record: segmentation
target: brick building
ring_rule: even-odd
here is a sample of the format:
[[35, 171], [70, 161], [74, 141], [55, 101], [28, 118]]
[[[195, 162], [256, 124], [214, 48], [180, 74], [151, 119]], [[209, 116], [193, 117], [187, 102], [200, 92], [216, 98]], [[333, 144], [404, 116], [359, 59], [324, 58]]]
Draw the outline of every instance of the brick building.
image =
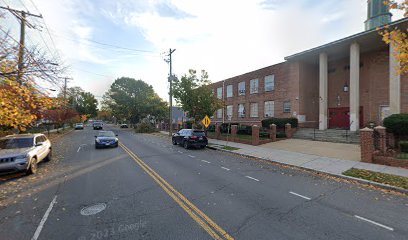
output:
[[398, 64], [393, 54], [394, 49], [384, 43], [376, 28], [386, 23], [393, 27], [408, 29], [408, 17], [390, 24], [391, 15], [381, 0], [368, 0], [368, 18], [365, 31], [309, 50], [286, 57], [284, 62], [220, 81], [213, 84], [215, 96], [225, 101], [226, 108], [218, 110], [214, 115], [213, 122], [236, 122], [244, 124], [260, 124], [263, 119], [270, 117], [297, 117], [301, 127], [318, 127], [322, 130], [329, 128], [349, 129], [355, 131], [371, 122], [378, 124], [382, 122], [383, 118], [393, 113], [408, 112], [408, 77], [398, 75]]

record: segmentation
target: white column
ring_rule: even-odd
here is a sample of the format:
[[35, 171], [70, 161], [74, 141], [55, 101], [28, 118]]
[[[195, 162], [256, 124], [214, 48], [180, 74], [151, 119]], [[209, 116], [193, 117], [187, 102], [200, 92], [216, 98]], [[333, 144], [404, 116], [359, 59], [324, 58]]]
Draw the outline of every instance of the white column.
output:
[[359, 94], [360, 96], [360, 90], [359, 86], [360, 84], [360, 48], [358, 43], [353, 43], [350, 47], [350, 131], [357, 131], [359, 128], [359, 117], [360, 99]]
[[396, 53], [397, 55], [397, 51], [393, 46], [393, 44], [390, 44], [389, 51], [389, 99], [390, 113], [393, 114], [399, 114], [400, 112], [400, 103], [401, 95], [400, 97], [401, 92], [400, 87], [400, 76], [399, 72], [400, 66], [395, 56]]
[[326, 130], [328, 127], [328, 119], [327, 115], [328, 111], [328, 57], [326, 53], [321, 53], [319, 56], [319, 110], [319, 130]]

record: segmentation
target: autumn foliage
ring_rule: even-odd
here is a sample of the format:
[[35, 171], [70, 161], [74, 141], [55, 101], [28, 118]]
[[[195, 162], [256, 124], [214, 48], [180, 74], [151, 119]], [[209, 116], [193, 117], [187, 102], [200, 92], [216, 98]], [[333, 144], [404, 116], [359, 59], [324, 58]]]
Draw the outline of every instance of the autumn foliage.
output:
[[[400, 74], [408, 73], [408, 40], [407, 29], [392, 28], [389, 26], [385, 26], [384, 28], [379, 30], [379, 31], [383, 38], [383, 41], [388, 44], [393, 46], [395, 53], [394, 53], [397, 60], [400, 64]], [[389, 0], [385, 0], [384, 4], [389, 6], [390, 9], [394, 9], [403, 11], [404, 17], [408, 17], [408, 0], [401, 1]]]
[[8, 128], [15, 128], [21, 131], [25, 131], [28, 126], [35, 121], [41, 118], [43, 111], [53, 106], [53, 101], [51, 98], [44, 96], [29, 84], [21, 85], [15, 81], [6, 79], [7, 80], [2, 79], [0, 83], [0, 126]]

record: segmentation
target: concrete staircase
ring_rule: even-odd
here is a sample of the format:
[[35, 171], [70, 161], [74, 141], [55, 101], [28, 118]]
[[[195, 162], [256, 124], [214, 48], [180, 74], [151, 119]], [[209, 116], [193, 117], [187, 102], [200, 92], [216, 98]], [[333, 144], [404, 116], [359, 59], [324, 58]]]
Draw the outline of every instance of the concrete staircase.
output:
[[321, 131], [317, 129], [309, 128], [299, 128], [295, 134], [294, 134], [293, 138], [300, 139], [306, 139], [319, 141], [332, 142], [345, 143], [358, 144], [360, 143], [360, 139], [359, 132], [351, 132], [347, 130], [341, 130], [333, 129], [323, 130]]

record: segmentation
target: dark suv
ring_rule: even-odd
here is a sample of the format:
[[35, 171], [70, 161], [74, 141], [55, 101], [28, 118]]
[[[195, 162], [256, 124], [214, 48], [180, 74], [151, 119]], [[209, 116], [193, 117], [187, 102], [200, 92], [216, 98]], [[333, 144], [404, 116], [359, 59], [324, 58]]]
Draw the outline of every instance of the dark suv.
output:
[[99, 122], [95, 122], [94, 124], [93, 122], [93, 129], [96, 130], [102, 130], [103, 128], [103, 124]]
[[208, 141], [205, 135], [205, 132], [201, 130], [189, 129], [183, 129], [173, 135], [172, 137], [172, 141], [173, 145], [181, 144], [183, 147], [187, 149], [191, 147], [195, 147], [204, 148], [208, 145]]

